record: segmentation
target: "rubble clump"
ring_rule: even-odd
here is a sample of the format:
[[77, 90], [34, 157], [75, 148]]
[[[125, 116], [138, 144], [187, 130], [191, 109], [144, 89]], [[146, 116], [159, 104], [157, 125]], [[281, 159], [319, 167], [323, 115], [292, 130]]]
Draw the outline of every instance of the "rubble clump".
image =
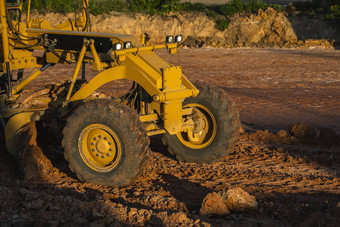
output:
[[236, 213], [241, 212], [245, 212], [251, 210], [255, 210], [259, 207], [255, 197], [249, 194], [249, 193], [238, 187], [232, 187], [225, 191], [221, 191], [217, 193], [215, 192], [209, 193], [204, 199], [200, 211], [200, 215], [219, 216], [230, 214], [232, 212]]

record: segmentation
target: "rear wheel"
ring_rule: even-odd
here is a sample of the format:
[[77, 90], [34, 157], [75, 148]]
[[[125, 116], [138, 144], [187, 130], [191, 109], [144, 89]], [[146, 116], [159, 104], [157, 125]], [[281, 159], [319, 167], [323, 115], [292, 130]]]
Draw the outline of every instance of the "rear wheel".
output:
[[224, 158], [233, 148], [239, 137], [240, 125], [239, 114], [233, 102], [222, 89], [213, 88], [197, 83], [196, 86], [200, 91], [199, 96], [186, 99], [183, 104], [183, 107], [193, 107], [193, 111], [191, 118], [194, 124], [194, 128], [177, 134], [175, 135], [165, 134], [162, 139], [163, 143], [168, 146], [168, 150], [171, 154], [175, 155], [178, 160], [182, 161], [202, 163], [210, 163]]
[[80, 180], [103, 185], [117, 186], [124, 185], [131, 183], [138, 174], [142, 171], [144, 162], [146, 158], [149, 143], [149, 139], [146, 134], [145, 130], [136, 113], [126, 106], [111, 100], [96, 100], [87, 102], [75, 110], [72, 115], [68, 118], [67, 123], [63, 131], [64, 136], [63, 140], [64, 154], [65, 158], [69, 163], [70, 169], [75, 172]]

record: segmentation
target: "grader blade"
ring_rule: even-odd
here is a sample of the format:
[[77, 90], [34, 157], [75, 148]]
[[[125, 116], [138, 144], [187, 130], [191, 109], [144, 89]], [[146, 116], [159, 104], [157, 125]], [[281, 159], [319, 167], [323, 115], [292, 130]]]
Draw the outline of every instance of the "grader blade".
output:
[[25, 181], [42, 181], [47, 180], [53, 167], [49, 159], [43, 154], [42, 150], [38, 147], [37, 142], [37, 131], [35, 122], [32, 121], [24, 126], [17, 135], [18, 141], [21, 141], [16, 145], [17, 153], [18, 157], [19, 167], [24, 177]]

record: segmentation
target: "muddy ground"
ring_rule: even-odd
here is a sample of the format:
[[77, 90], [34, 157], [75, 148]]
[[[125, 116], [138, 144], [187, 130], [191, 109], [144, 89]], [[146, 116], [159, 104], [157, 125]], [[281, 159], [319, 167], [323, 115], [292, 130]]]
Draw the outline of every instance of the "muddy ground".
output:
[[[63, 158], [63, 151], [60, 144], [60, 128], [55, 128], [55, 122], [49, 122], [39, 126], [40, 138], [38, 142], [39, 147], [51, 160], [54, 167], [46, 181], [27, 182], [22, 179], [18, 166], [14, 160], [6, 154], [2, 140], [1, 145], [0, 168], [0, 226], [22, 226], [29, 225], [48, 226], [70, 225], [77, 226], [114, 226], [135, 225], [158, 226], [334, 226], [340, 226], [340, 146], [339, 142], [340, 126], [340, 51], [319, 49], [305, 50], [271, 49], [209, 49], [182, 49], [180, 55], [170, 56], [160, 52], [165, 59], [175, 64], [180, 63], [185, 74], [191, 80], [199, 80], [205, 83], [222, 88], [233, 98], [239, 108], [243, 129], [240, 141], [230, 155], [224, 160], [211, 164], [200, 164], [177, 162], [166, 150], [162, 144], [159, 136], [152, 138], [149, 166], [142, 175], [131, 185], [123, 187], [107, 187], [79, 182], [68, 168]], [[232, 186], [238, 186], [256, 197], [258, 204], [257, 210], [220, 216], [200, 216], [199, 212], [203, 199], [208, 193], [226, 190]], [[62, 66], [47, 70], [38, 81], [27, 90], [44, 86], [42, 84], [64, 80], [71, 76], [69, 66]], [[296, 123], [304, 123], [312, 128], [312, 137], [293, 137], [289, 130], [290, 126]], [[129, 84], [123, 80], [105, 87], [100, 91], [108, 95], [127, 89]]]

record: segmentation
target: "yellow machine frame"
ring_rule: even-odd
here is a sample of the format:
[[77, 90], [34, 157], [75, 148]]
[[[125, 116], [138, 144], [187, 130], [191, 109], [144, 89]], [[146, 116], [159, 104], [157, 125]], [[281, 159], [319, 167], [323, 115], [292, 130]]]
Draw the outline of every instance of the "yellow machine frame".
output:
[[[105, 84], [115, 80], [124, 79], [135, 81], [149, 96], [151, 101], [148, 103], [140, 102], [140, 120], [146, 124], [148, 135], [164, 133], [176, 134], [194, 126], [189, 122], [184, 120], [184, 116], [191, 114], [192, 108], [183, 108], [182, 103], [185, 98], [197, 96], [199, 92], [194, 86], [182, 73], [180, 66], [174, 66], [166, 62], [154, 52], [159, 49], [167, 49], [170, 54], [176, 54], [178, 43], [167, 43], [159, 45], [150, 45], [142, 35], [142, 42], [130, 35], [121, 35], [89, 32], [88, 0], [83, 0], [83, 13], [75, 20], [69, 20], [62, 24], [53, 26], [47, 21], [40, 19], [31, 19], [29, 7], [27, 14], [27, 21], [9, 20], [8, 14], [10, 10], [21, 13], [22, 7], [22, 1], [17, 5], [6, 5], [6, 0], [0, 0], [1, 30], [0, 34], [2, 49], [0, 56], [0, 75], [7, 75], [6, 92], [0, 93], [0, 115], [5, 127], [7, 147], [11, 154], [16, 155], [16, 138], [22, 127], [31, 121], [37, 121], [49, 108], [29, 109], [18, 108], [16, 101], [21, 95], [24, 88], [33, 81], [37, 79], [45, 69], [59, 63], [75, 63], [76, 67], [68, 82], [68, 89], [66, 97], [61, 101], [62, 105], [57, 107], [49, 106], [51, 108], [57, 109], [60, 117], [66, 116], [78, 105], [87, 100], [92, 93]], [[94, 70], [99, 72], [94, 78], [87, 82], [79, 89], [75, 87], [80, 70], [84, 63], [91, 63]], [[102, 59], [103, 51], [98, 53], [98, 39], [109, 40], [111, 44], [132, 42], [132, 48], [118, 49], [111, 48], [104, 54], [112, 59], [108, 61]], [[29, 75], [16, 81], [11, 80], [13, 70], [21, 70], [25, 69], [34, 69]], [[65, 48], [61, 40], [65, 37], [77, 40], [79, 48], [75, 50], [69, 47]], [[37, 57], [32, 53], [36, 50], [44, 51], [43, 57]], [[47, 104], [52, 100], [46, 99]], [[88, 54], [92, 58], [86, 58]]]

